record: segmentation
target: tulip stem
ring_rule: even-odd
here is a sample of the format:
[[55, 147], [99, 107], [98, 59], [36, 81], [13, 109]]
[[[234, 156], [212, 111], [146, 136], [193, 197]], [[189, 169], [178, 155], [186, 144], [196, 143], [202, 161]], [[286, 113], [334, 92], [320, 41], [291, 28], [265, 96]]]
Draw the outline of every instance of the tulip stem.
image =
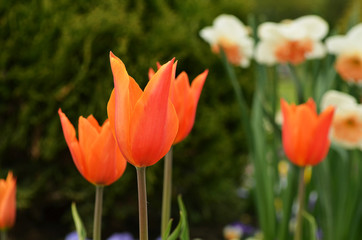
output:
[[167, 228], [170, 217], [171, 207], [171, 202], [172, 182], [172, 165], [173, 155], [172, 146], [171, 148], [167, 154], [166, 154], [164, 162], [164, 171], [163, 192], [162, 208], [161, 229], [161, 236], [163, 236]]
[[304, 102], [304, 96], [303, 87], [299, 78], [298, 77], [294, 67], [290, 64], [286, 64], [287, 68], [288, 69], [292, 79], [296, 87], [296, 92], [298, 100], [298, 103], [301, 104]]
[[6, 240], [7, 238], [7, 234], [6, 230], [2, 230], [1, 233], [1, 240]]
[[104, 186], [96, 185], [95, 204], [94, 216], [93, 235], [93, 240], [101, 240], [101, 224], [103, 197], [103, 192]]
[[305, 167], [302, 167], [300, 170], [299, 182], [298, 193], [298, 210], [296, 220], [296, 226], [295, 231], [294, 240], [301, 240], [302, 238], [302, 214], [304, 206], [305, 185], [304, 178], [304, 173]]
[[136, 167], [137, 173], [138, 189], [138, 193], [139, 213], [139, 230], [140, 240], [148, 240], [148, 226], [147, 205], [147, 201], [146, 180], [146, 167]]
[[243, 94], [243, 92], [234, 70], [233, 68], [228, 61], [225, 53], [221, 47], [220, 51], [222, 62], [224, 66], [234, 91], [239, 107], [241, 117], [242, 125], [246, 133], [246, 137], [248, 138], [247, 144], [252, 153], [253, 151], [253, 137], [251, 129], [251, 124], [249, 118], [249, 109], [247, 105], [246, 100]]

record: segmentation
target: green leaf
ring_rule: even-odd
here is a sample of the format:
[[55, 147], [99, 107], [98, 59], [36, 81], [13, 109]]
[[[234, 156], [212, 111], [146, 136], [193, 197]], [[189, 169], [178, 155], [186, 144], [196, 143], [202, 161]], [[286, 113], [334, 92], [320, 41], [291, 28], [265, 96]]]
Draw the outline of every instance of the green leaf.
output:
[[170, 219], [167, 226], [166, 230], [163, 236], [162, 235], [162, 239], [167, 239], [169, 237], [172, 225], [173, 219]]
[[186, 209], [182, 200], [182, 198], [179, 194], [178, 199], [178, 203], [180, 211], [180, 219], [178, 224], [174, 231], [170, 234], [171, 227], [172, 223], [172, 220], [169, 221], [165, 234], [162, 237], [162, 239], [173, 240], [179, 239], [184, 240], [188, 240], [190, 239], [189, 234], [189, 230], [187, 218], [187, 214]]
[[180, 239], [183, 240], [188, 240], [190, 239], [189, 234], [189, 230], [187, 218], [187, 214], [186, 209], [182, 200], [182, 198], [180, 194], [178, 197], [178, 203], [180, 210], [180, 211], [182, 214], [182, 215], [180, 214], [181, 218], [180, 220], [182, 224], [181, 228]]
[[76, 204], [73, 202], [71, 206], [71, 208], [72, 214], [76, 229], [78, 235], [78, 239], [81, 240], [85, 240], [86, 238], [86, 231], [82, 221], [77, 211]]
[[[180, 235], [182, 222], [181, 219], [180, 220], [177, 226], [170, 236], [166, 239], [169, 240], [174, 240], [178, 239], [179, 235]], [[182, 214], [183, 215], [181, 211], [180, 212], [180, 218], [182, 218]]]

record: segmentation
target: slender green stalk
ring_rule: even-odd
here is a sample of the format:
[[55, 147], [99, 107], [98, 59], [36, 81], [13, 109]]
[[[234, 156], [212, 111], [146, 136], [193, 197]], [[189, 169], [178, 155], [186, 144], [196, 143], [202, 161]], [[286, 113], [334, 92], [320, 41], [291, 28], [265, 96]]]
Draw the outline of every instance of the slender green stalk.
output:
[[139, 234], [140, 240], [148, 240], [148, 226], [147, 205], [147, 201], [146, 180], [146, 167], [136, 167], [137, 173], [138, 189], [138, 193], [139, 213]]
[[7, 238], [7, 231], [6, 230], [2, 230], [1, 233], [1, 240], [6, 240]]
[[304, 102], [304, 91], [300, 80], [297, 75], [295, 70], [294, 67], [289, 64], [286, 65], [288, 69], [294, 83], [296, 87], [297, 96], [298, 100], [299, 105], [300, 104]]
[[290, 218], [292, 210], [290, 206], [292, 206], [294, 195], [295, 197], [298, 178], [298, 176], [297, 178], [299, 168], [296, 166], [292, 164], [290, 167], [287, 180], [288, 184], [285, 190], [283, 191], [282, 196], [283, 208], [282, 213], [282, 217], [281, 222], [277, 225], [279, 225], [278, 238], [280, 240], [288, 240], [290, 239], [289, 234], [289, 226]]
[[294, 240], [301, 240], [302, 238], [302, 214], [304, 206], [304, 198], [305, 190], [304, 173], [305, 167], [302, 167], [300, 170], [299, 182], [298, 193], [298, 206], [299, 204], [296, 220], [296, 228], [294, 238]]
[[225, 54], [223, 50], [221, 49], [220, 53], [222, 58], [222, 62], [228, 75], [229, 79], [230, 80], [235, 93], [236, 98], [238, 103], [241, 115], [241, 119], [244, 130], [246, 132], [246, 136], [248, 139], [247, 144], [252, 153], [253, 151], [253, 139], [251, 129], [251, 125], [249, 119], [249, 110], [241, 88], [236, 76], [235, 72], [233, 68], [229, 63]]
[[171, 148], [167, 154], [166, 154], [164, 162], [164, 171], [163, 192], [162, 207], [161, 228], [161, 236], [164, 236], [164, 234], [167, 228], [170, 217], [171, 207], [171, 202], [172, 182], [172, 165], [173, 155], [172, 146]]
[[104, 186], [96, 185], [95, 204], [94, 216], [93, 235], [93, 240], [101, 240], [101, 224], [102, 212], [103, 196], [103, 192]]

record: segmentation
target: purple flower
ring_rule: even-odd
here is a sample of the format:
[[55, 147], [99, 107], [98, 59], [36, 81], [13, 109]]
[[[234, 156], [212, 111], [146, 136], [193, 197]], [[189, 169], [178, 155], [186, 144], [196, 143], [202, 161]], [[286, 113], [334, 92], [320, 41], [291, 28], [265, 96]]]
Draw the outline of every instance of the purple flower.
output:
[[[65, 238], [65, 240], [79, 240], [78, 237], [78, 235], [76, 231], [69, 233]], [[87, 237], [86, 240], [89, 240]]]
[[131, 236], [133, 235], [127, 232], [123, 232], [125, 233], [115, 233], [108, 238], [107, 240], [134, 240], [133, 236]]
[[242, 231], [243, 235], [249, 236], [253, 235], [256, 231], [255, 227], [252, 226], [247, 224], [244, 224], [240, 222], [235, 222], [231, 224], [230, 225], [236, 228], [240, 228]]

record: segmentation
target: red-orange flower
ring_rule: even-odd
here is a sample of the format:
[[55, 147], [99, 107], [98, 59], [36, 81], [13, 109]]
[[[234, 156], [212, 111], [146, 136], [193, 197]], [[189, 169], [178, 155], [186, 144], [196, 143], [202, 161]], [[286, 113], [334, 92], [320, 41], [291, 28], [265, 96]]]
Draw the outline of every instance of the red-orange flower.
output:
[[6, 180], [2, 179], [0, 181], [0, 230], [4, 230], [10, 228], [14, 225], [15, 221], [16, 213], [16, 180], [13, 176], [12, 172], [10, 171], [7, 176]]
[[87, 118], [79, 117], [78, 130], [79, 131], [78, 135], [79, 141], [76, 137], [76, 133], [74, 127], [64, 113], [60, 109], [58, 110], [63, 130], [64, 136], [76, 166], [78, 170], [86, 180], [96, 185], [110, 185], [121, 177], [125, 170], [127, 163], [120, 151], [115, 140], [110, 126], [110, 122], [107, 119], [101, 127], [95, 118], [91, 115]]
[[[190, 87], [189, 79], [187, 73], [183, 72], [177, 76], [175, 80], [176, 64], [175, 62], [173, 69], [171, 84], [170, 93], [171, 100], [176, 110], [179, 121], [179, 127], [177, 135], [174, 141], [174, 145], [187, 137], [191, 130], [194, 124], [196, 114], [197, 106], [202, 89], [208, 73], [208, 70], [206, 70], [195, 78]], [[151, 68], [149, 71], [149, 79], [154, 75], [154, 71]], [[156, 66], [160, 67], [159, 62]]]
[[289, 105], [283, 98], [281, 101], [281, 105], [283, 117], [282, 136], [284, 151], [290, 161], [299, 166], [315, 165], [324, 159], [329, 150], [330, 142], [328, 136], [334, 112], [334, 107], [329, 107], [318, 116], [315, 103], [311, 98], [308, 102], [297, 106], [293, 104]]
[[110, 59], [112, 71], [114, 78], [114, 88], [107, 106], [108, 114], [112, 127], [114, 127], [114, 133], [121, 151], [129, 163], [137, 167], [144, 167], [153, 165], [161, 159], [170, 149], [177, 133], [178, 129], [178, 118], [174, 106], [169, 98], [172, 69], [174, 60], [170, 61], [159, 69], [151, 79], [143, 92], [133, 78], [129, 76], [122, 61], [110, 52]]

